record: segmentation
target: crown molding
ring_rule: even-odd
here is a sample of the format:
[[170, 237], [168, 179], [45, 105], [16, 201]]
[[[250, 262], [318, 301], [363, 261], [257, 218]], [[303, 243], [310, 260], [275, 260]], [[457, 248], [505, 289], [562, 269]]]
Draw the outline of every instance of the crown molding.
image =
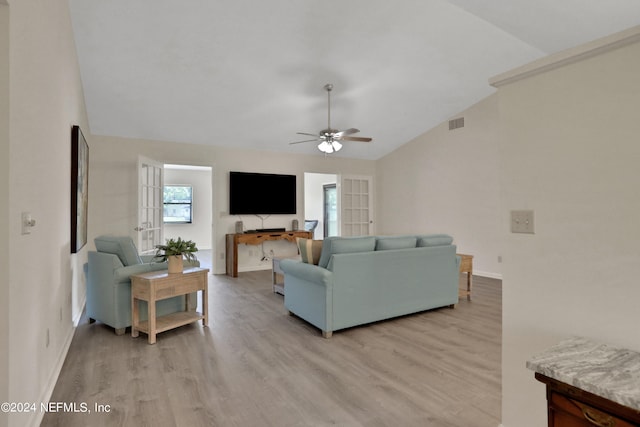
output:
[[552, 70], [608, 52], [626, 45], [640, 41], [640, 25], [631, 28], [582, 45], [553, 54], [493, 77], [489, 79], [489, 84], [496, 88]]

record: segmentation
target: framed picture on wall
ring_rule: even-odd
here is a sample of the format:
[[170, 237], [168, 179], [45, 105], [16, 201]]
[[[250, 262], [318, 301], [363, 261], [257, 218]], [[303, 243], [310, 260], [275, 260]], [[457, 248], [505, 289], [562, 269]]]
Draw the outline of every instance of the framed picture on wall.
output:
[[76, 253], [87, 243], [88, 191], [88, 182], [89, 148], [85, 139], [79, 126], [73, 125], [71, 135], [71, 253]]

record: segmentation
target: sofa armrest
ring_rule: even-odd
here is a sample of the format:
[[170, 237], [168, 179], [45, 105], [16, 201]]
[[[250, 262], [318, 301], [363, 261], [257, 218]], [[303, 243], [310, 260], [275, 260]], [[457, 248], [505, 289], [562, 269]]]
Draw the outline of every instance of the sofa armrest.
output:
[[291, 259], [284, 259], [280, 261], [280, 267], [285, 274], [285, 276], [289, 275], [327, 287], [331, 282], [332, 272], [324, 268], [312, 264], [304, 263], [300, 261]]
[[157, 262], [157, 259], [155, 255], [139, 255], [141, 259], [144, 264], [153, 263]]

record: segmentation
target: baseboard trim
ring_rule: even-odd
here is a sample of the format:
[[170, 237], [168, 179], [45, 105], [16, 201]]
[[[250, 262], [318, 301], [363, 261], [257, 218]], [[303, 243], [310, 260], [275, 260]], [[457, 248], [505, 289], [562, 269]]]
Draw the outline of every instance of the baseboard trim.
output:
[[[39, 402], [49, 402], [55, 388], [71, 344], [75, 333], [77, 322], [74, 318], [73, 326], [68, 333], [57, 361], [46, 387], [40, 397]], [[38, 410], [39, 411], [32, 412], [33, 416], [25, 425], [36, 427], [41, 425], [45, 412]]]
[[269, 270], [273, 269], [271, 264], [268, 265], [257, 266], [243, 267], [242, 269], [238, 269], [238, 273], [244, 272], [261, 271], [265, 270]]
[[[49, 402], [55, 388], [71, 344], [77, 327], [84, 311], [86, 304], [86, 296], [85, 299], [81, 305], [82, 308], [72, 321], [72, 327], [68, 333], [57, 361], [47, 384], [40, 398], [39, 402]], [[25, 425], [36, 427], [41, 425], [45, 412], [43, 411], [35, 411], [33, 418]]]
[[473, 274], [474, 276], [478, 276], [495, 279], [502, 280], [502, 274], [489, 272], [481, 271], [474, 270]]

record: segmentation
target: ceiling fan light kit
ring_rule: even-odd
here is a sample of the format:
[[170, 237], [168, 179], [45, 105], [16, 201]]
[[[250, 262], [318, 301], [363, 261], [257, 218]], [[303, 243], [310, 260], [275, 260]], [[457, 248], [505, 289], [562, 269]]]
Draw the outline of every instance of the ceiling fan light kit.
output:
[[337, 141], [328, 142], [327, 140], [323, 141], [318, 145], [318, 149], [322, 152], [326, 154], [330, 154], [338, 151], [342, 148], [342, 144]]
[[372, 138], [364, 137], [354, 137], [348, 136], [359, 132], [359, 130], [355, 128], [350, 128], [343, 131], [339, 131], [331, 128], [330, 121], [331, 116], [330, 112], [331, 104], [330, 94], [333, 88], [332, 84], [328, 83], [323, 87], [327, 91], [328, 103], [328, 113], [327, 128], [320, 131], [318, 135], [304, 132], [297, 132], [297, 134], [310, 136], [314, 136], [315, 139], [292, 142], [291, 144], [296, 144], [314, 141], [320, 141], [317, 147], [322, 153], [329, 154], [339, 151], [344, 145], [338, 141], [353, 141], [368, 142], [372, 141]]

